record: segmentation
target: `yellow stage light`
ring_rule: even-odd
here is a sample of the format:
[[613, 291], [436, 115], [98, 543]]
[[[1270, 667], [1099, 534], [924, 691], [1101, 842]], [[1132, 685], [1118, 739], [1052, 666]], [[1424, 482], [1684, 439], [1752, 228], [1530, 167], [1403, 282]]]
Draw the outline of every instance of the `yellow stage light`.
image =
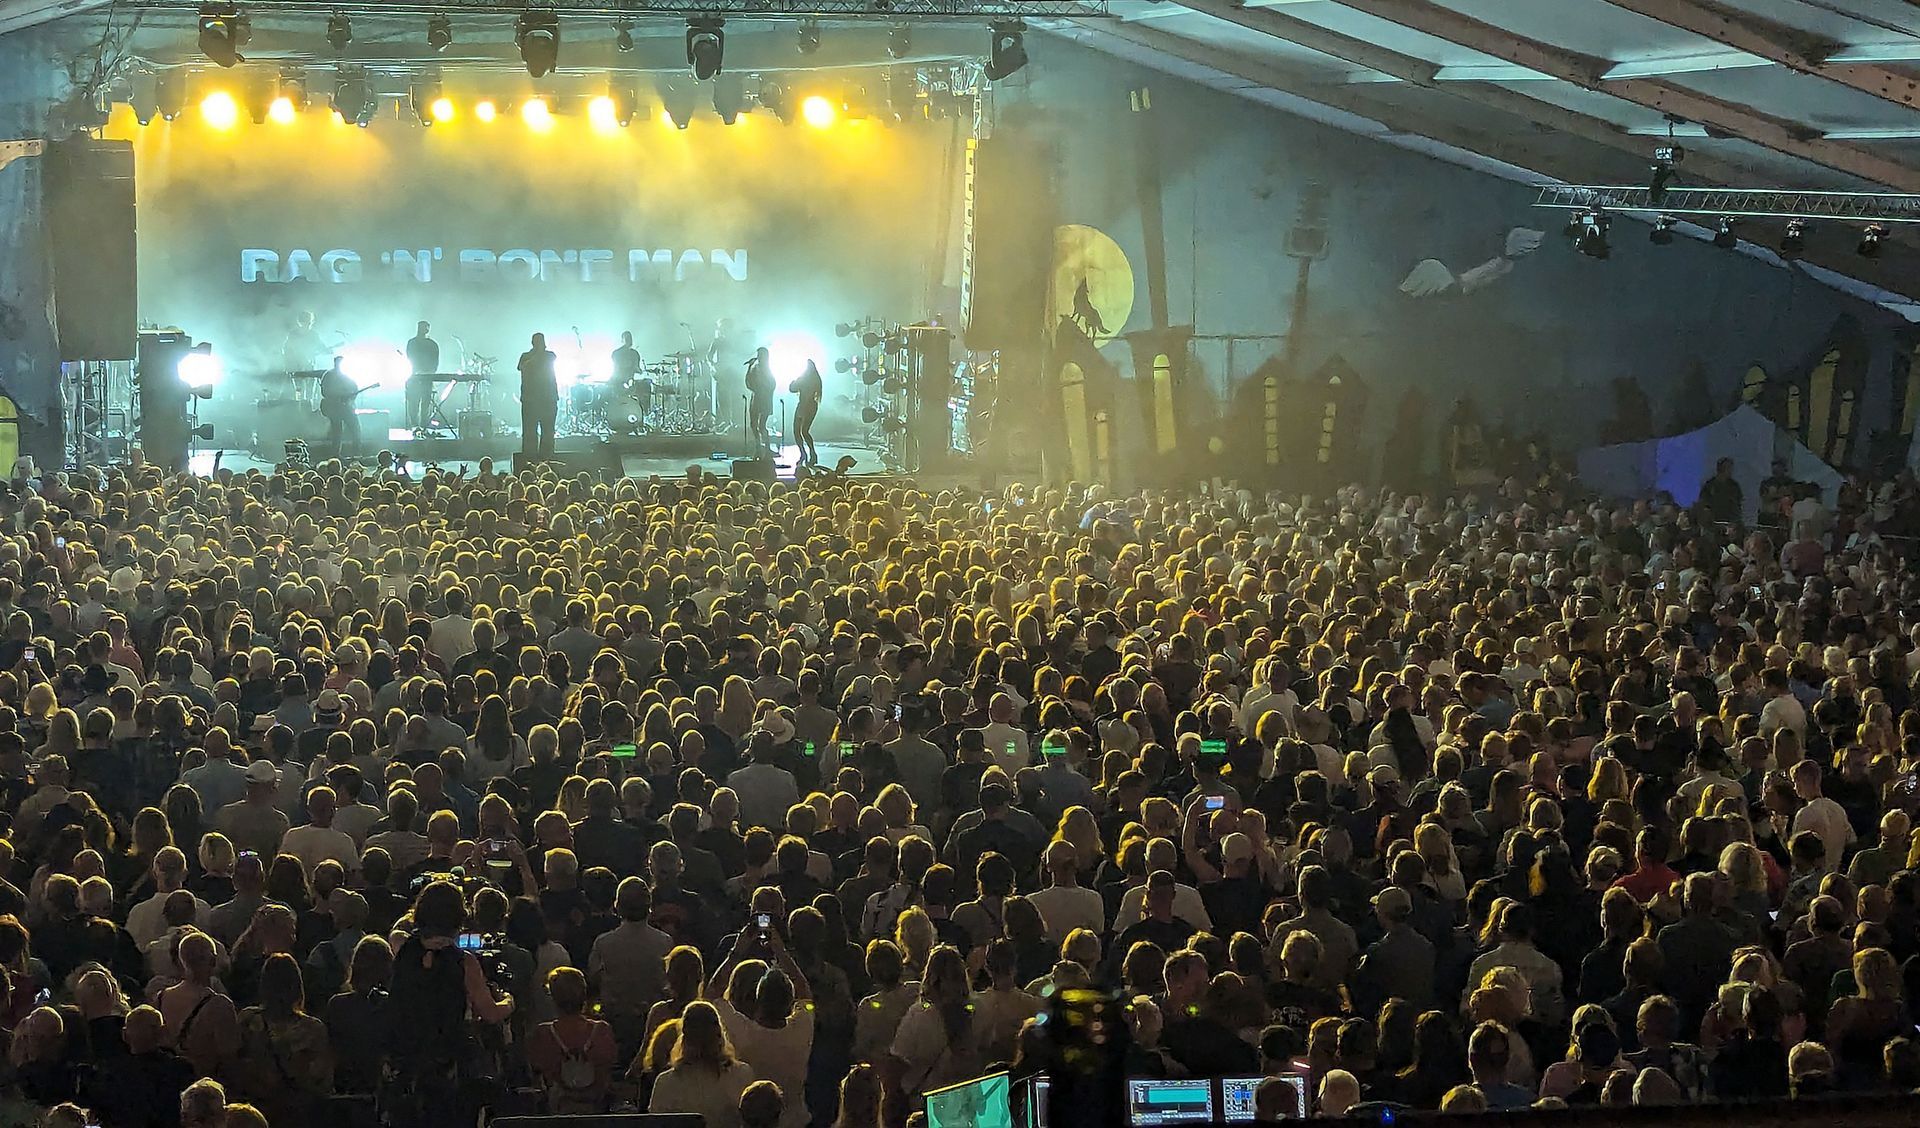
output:
[[475, 117], [483, 123], [490, 123], [496, 119], [498, 111], [495, 103], [490, 100], [482, 100], [475, 105], [474, 109]]
[[204, 98], [200, 105], [201, 115], [206, 124], [218, 130], [228, 130], [235, 126], [239, 117], [239, 107], [231, 94], [223, 91], [215, 91]]
[[672, 115], [671, 111], [663, 107], [660, 111], [658, 116], [658, 120], [661, 124], [672, 128], [676, 123]]
[[297, 116], [296, 108], [290, 98], [285, 96], [278, 96], [271, 102], [268, 112], [268, 119], [275, 124], [285, 125], [294, 122]]
[[602, 95], [591, 100], [588, 107], [588, 116], [590, 123], [595, 130], [603, 132], [611, 132], [617, 130], [619, 125], [617, 108], [613, 97]]
[[453, 120], [456, 114], [454, 102], [449, 98], [443, 96], [433, 100], [430, 106], [430, 115], [434, 121], [444, 123]]
[[824, 129], [833, 124], [837, 116], [837, 112], [833, 104], [824, 97], [816, 95], [805, 98], [801, 106], [801, 112], [804, 122], [815, 128]]
[[522, 118], [528, 127], [538, 132], [546, 132], [552, 128], [553, 120], [550, 108], [544, 99], [531, 98], [522, 106]]

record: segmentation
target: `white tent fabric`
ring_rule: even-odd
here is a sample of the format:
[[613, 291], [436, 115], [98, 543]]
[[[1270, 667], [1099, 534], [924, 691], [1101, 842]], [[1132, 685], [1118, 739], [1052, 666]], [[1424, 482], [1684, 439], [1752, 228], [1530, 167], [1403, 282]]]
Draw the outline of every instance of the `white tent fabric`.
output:
[[1692, 432], [1646, 441], [1589, 448], [1576, 455], [1577, 476], [1589, 488], [1603, 495], [1622, 498], [1649, 498], [1664, 490], [1681, 506], [1691, 506], [1721, 457], [1734, 459], [1734, 475], [1744, 491], [1744, 520], [1751, 525], [1757, 516], [1762, 483], [1771, 475], [1774, 460], [1785, 459], [1795, 480], [1818, 485], [1827, 504], [1834, 504], [1843, 476], [1750, 405], [1742, 404], [1722, 419]]

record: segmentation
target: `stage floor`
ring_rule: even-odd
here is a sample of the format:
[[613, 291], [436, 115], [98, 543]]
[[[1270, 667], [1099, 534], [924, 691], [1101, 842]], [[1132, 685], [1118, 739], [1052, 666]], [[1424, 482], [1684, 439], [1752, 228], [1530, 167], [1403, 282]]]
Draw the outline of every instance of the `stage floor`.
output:
[[[557, 462], [574, 465], [596, 461], [608, 469], [617, 462], [621, 476], [628, 478], [675, 477], [684, 475], [689, 465], [700, 464], [708, 473], [729, 477], [733, 460], [745, 455], [706, 443], [707, 451], [688, 454], [689, 439], [682, 437], [659, 440], [644, 437], [613, 442], [564, 438], [558, 441]], [[476, 473], [480, 458], [491, 456], [500, 467], [509, 464], [514, 448], [496, 443], [463, 444], [454, 439], [433, 444], [431, 451], [418, 449], [414, 442], [392, 441], [387, 448], [406, 453], [416, 473], [421, 466], [435, 466], [446, 471]], [[257, 470], [270, 474], [277, 464], [240, 449], [197, 449], [191, 455], [189, 469], [198, 476], [211, 476], [216, 466], [238, 472]], [[891, 473], [876, 449], [860, 443], [817, 442], [821, 466], [831, 468], [845, 455], [855, 459], [852, 476], [861, 477]], [[792, 445], [783, 447], [775, 459], [775, 475], [782, 480], [793, 480], [798, 453]]]

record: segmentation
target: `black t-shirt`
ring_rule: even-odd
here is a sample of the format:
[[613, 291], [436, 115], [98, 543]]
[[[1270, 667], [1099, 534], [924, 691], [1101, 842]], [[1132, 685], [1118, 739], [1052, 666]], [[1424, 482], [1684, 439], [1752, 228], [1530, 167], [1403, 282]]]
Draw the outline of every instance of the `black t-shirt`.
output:
[[438, 369], [440, 352], [438, 344], [430, 336], [420, 335], [409, 340], [406, 345], [406, 353], [412, 374], [416, 376], [437, 373]]
[[558, 394], [555, 368], [556, 356], [551, 350], [527, 350], [518, 360], [517, 367], [521, 377], [521, 392], [523, 401], [546, 402], [557, 402]]

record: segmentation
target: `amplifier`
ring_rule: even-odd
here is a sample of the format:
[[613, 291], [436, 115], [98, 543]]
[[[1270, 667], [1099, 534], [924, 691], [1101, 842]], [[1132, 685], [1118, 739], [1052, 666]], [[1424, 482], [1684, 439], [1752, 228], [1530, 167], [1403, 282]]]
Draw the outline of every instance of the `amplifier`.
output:
[[491, 440], [494, 434], [493, 417], [491, 412], [480, 410], [466, 410], [459, 413], [457, 421], [458, 436], [462, 441]]

